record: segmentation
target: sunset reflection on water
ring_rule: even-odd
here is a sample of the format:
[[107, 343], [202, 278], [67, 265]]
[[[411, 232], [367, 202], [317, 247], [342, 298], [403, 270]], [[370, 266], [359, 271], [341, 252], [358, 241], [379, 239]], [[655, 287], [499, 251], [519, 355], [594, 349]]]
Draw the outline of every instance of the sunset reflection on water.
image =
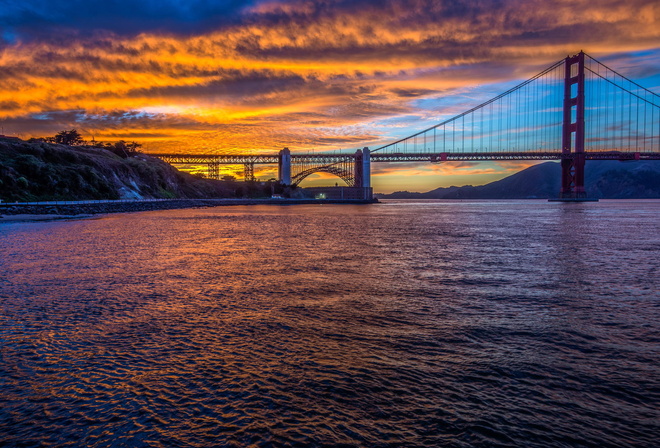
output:
[[659, 318], [657, 309], [660, 201], [604, 201], [594, 204], [553, 204], [542, 201], [390, 202], [366, 206], [257, 206], [133, 213], [69, 222], [6, 224], [0, 226], [1, 388], [0, 443], [9, 445], [78, 446], [533, 446], [652, 446], [653, 440], [654, 391], [660, 385], [655, 343]]

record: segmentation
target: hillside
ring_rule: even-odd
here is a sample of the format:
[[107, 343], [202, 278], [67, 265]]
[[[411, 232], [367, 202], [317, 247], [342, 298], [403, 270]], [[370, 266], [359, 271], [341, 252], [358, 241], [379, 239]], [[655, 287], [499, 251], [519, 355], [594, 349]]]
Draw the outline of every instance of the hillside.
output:
[[[561, 180], [561, 168], [559, 162], [545, 162], [528, 168], [503, 179], [481, 186], [470, 186], [438, 188], [425, 193], [399, 192], [377, 196], [381, 198], [400, 199], [512, 199], [535, 198], [553, 198], [559, 195]], [[588, 161], [585, 170], [585, 187], [589, 197], [616, 199], [649, 198], [660, 198], [660, 161], [621, 162], [617, 161]]]
[[162, 161], [143, 154], [123, 158], [105, 149], [82, 146], [70, 146], [37, 142], [27, 142], [11, 138], [0, 138], [0, 200], [7, 201], [120, 199], [177, 198], [212, 198], [233, 197], [237, 195], [237, 183], [202, 179], [179, 171]]

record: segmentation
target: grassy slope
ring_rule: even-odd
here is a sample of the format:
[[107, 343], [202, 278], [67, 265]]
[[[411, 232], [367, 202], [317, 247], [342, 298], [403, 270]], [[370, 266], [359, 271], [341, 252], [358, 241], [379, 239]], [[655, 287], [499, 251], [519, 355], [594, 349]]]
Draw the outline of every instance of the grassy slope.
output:
[[160, 160], [143, 155], [126, 158], [121, 158], [107, 150], [89, 147], [73, 147], [40, 142], [30, 143], [18, 140], [0, 138], [0, 199], [7, 201], [111, 199], [140, 198], [211, 198], [235, 196], [235, 186], [228, 183], [197, 178], [177, 170]]

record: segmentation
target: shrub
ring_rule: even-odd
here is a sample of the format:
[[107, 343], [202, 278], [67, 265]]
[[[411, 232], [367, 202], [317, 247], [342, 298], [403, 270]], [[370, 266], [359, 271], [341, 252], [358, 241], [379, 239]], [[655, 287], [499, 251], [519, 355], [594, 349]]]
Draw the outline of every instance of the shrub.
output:
[[19, 177], [16, 182], [19, 188], [26, 190], [29, 188], [29, 184], [28, 180], [24, 177]]

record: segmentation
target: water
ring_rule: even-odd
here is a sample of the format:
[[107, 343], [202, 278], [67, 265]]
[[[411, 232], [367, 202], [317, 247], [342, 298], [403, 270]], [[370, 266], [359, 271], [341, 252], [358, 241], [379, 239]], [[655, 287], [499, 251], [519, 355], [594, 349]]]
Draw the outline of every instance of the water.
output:
[[652, 447], [660, 436], [660, 296], [660, 201], [607, 201], [585, 204], [563, 204], [540, 201], [458, 202], [390, 202], [366, 206], [252, 206], [125, 214], [75, 221], [0, 225], [0, 446], [178, 447], [357, 446], [373, 447]]

